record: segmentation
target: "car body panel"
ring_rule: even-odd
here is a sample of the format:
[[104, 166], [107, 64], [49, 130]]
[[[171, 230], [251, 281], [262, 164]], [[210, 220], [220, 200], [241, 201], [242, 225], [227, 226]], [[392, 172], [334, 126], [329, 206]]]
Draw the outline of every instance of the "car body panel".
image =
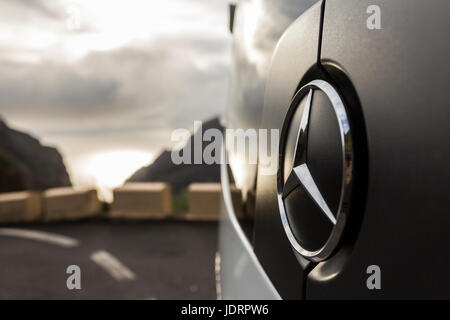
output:
[[[246, 0], [248, 1], [238, 1], [233, 29], [233, 57], [231, 86], [227, 110], [226, 123], [227, 128], [257, 129], [261, 127], [262, 113], [266, 83], [273, 52], [280, 37], [288, 26], [318, 1], [314, 0], [307, 0], [299, 2], [295, 0], [271, 1]], [[221, 290], [223, 298], [257, 298], [268, 297], [276, 299], [281, 297], [273, 286], [259, 260], [265, 260], [265, 256], [257, 257], [265, 245], [262, 242], [255, 254], [252, 244], [245, 236], [231, 209], [228, 209], [224, 202], [220, 225], [219, 246], [221, 266]], [[245, 163], [241, 156], [228, 149], [229, 162], [236, 185], [243, 191], [244, 201], [247, 193], [255, 188], [257, 165], [246, 165], [239, 167], [235, 163]], [[310, 35], [305, 32], [304, 37], [311, 37], [316, 43], [309, 48], [317, 60], [319, 13], [315, 8], [315, 28]], [[299, 298], [302, 292], [297, 288], [288, 296]], [[291, 260], [291, 267], [290, 274], [298, 271], [295, 260]], [[295, 259], [288, 248], [283, 248], [288, 259]], [[222, 186], [225, 191], [227, 186], [222, 177]], [[298, 48], [300, 55], [303, 48]], [[259, 283], [255, 279], [263, 282]]]
[[[226, 127], [232, 129], [240, 129], [259, 128], [261, 124], [261, 119], [264, 100], [264, 94], [267, 76], [270, 66], [272, 54], [279, 39], [288, 26], [318, 0], [281, 0], [277, 1], [265, 0], [242, 0], [237, 3], [233, 27], [233, 42], [230, 91], [226, 114]], [[254, 190], [256, 178], [257, 165], [249, 163], [245, 156], [229, 149], [230, 164], [236, 186], [241, 189], [245, 200], [248, 192]]]
[[[339, 256], [321, 264], [310, 274], [307, 289], [307, 298], [315, 299], [322, 298], [448, 298], [450, 294], [450, 244], [448, 232], [450, 228], [450, 209], [445, 200], [450, 189], [450, 154], [449, 65], [450, 47], [448, 37], [450, 26], [448, 1], [399, 0], [395, 1], [327, 0], [325, 8], [321, 58], [323, 63], [331, 62], [340, 66], [352, 82], [360, 99], [367, 134], [369, 173], [366, 205], [364, 211], [356, 213], [363, 216], [357, 240], [349, 249], [351, 253], [343, 262]], [[381, 10], [381, 30], [371, 30], [366, 27], [368, 15], [366, 11], [369, 5], [378, 5]], [[372, 265], [379, 266], [381, 273], [381, 290], [369, 290], [366, 283], [368, 277], [367, 268]], [[324, 281], [323, 273], [326, 268], [335, 270], [333, 276]]]
[[237, 220], [233, 205], [231, 198], [228, 168], [225, 160], [226, 156], [225, 151], [222, 150], [221, 178], [222, 186], [222, 197], [221, 214], [219, 230], [219, 261], [216, 261], [216, 271], [220, 278], [217, 284], [220, 298], [228, 300], [231, 299], [280, 299], [280, 296], [270, 280], [266, 274], [253, 251], [253, 249]]
[[[317, 61], [318, 57], [319, 38], [321, 11], [321, 3], [317, 3], [292, 24], [284, 34], [276, 49], [269, 74], [264, 104], [262, 128], [281, 130], [290, 103], [303, 74], [307, 72]], [[259, 170], [257, 185], [254, 236], [255, 251], [266, 271], [278, 289], [283, 298], [301, 298], [303, 293], [303, 269], [299, 264], [286, 237], [281, 221], [277, 199], [277, 173], [270, 175], [262, 174], [263, 170]], [[298, 58], [291, 58], [297, 54]], [[278, 154], [278, 150], [271, 151]]]
[[[237, 267], [240, 253], [246, 250], [254, 266], [247, 269], [250, 281], [244, 292], [247, 298], [258, 291], [265, 292], [260, 283], [253, 283], [258, 277], [266, 289], [272, 287], [281, 298], [312, 299], [361, 299], [450, 298], [449, 244], [450, 216], [446, 197], [450, 187], [450, 124], [450, 101], [448, 92], [450, 44], [447, 37], [450, 26], [448, 0], [400, 0], [394, 1], [370, 0], [325, 0], [314, 5], [286, 29], [278, 43], [268, 69], [263, 72], [246, 72], [248, 62], [238, 58], [234, 60], [227, 125], [232, 128], [250, 128], [281, 129], [293, 96], [301, 86], [318, 78], [330, 82], [343, 97], [354, 134], [355, 166], [355, 181], [349, 217], [341, 240], [333, 254], [321, 263], [312, 263], [294, 252], [282, 227], [278, 205], [276, 175], [263, 175], [260, 170], [243, 166], [241, 189], [252, 190], [256, 180], [256, 199], [253, 244], [244, 236], [240, 245], [236, 244], [239, 225], [229, 221], [225, 228], [221, 226], [220, 249], [228, 251], [229, 263], [222, 262], [230, 276]], [[367, 22], [372, 13], [369, 6], [378, 6], [381, 14], [381, 29], [368, 28]], [[381, 290], [369, 288], [368, 281], [374, 266], [380, 270]], [[227, 292], [237, 294], [233, 288], [241, 288], [240, 278], [228, 276]], [[256, 22], [254, 34], [264, 27]], [[233, 211], [224, 207], [228, 215]], [[263, 64], [267, 67], [269, 63], [266, 58]], [[235, 158], [243, 155], [231, 154]]]

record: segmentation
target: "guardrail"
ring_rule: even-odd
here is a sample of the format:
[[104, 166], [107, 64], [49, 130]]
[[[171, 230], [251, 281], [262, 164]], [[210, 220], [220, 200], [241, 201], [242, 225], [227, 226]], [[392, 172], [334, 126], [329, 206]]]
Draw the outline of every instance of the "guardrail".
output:
[[114, 201], [111, 206], [111, 210], [108, 216], [115, 218], [146, 219], [162, 219], [168, 217], [172, 211], [172, 193], [169, 185], [165, 183], [130, 183], [114, 190]]
[[[188, 196], [189, 210], [186, 215], [186, 219], [191, 220], [218, 221], [220, 214], [222, 191], [220, 183], [191, 183], [188, 188]], [[231, 189], [232, 199], [236, 213], [239, 218], [243, 215], [241, 191], [232, 185]]]
[[[187, 200], [188, 212], [173, 213], [173, 200], [170, 186], [165, 183], [156, 182], [154, 183], [132, 183], [126, 184], [114, 190], [114, 200], [106, 216], [110, 218], [137, 219], [163, 219], [172, 217], [177, 219], [197, 221], [217, 221], [220, 215], [222, 191], [220, 183], [192, 183], [187, 190]], [[102, 204], [98, 199], [96, 190], [76, 190], [69, 187], [49, 189], [43, 192], [24, 191], [0, 194], [0, 223], [6, 223], [40, 221], [54, 221], [73, 220], [94, 217], [102, 212]], [[231, 190], [234, 207], [238, 218], [243, 217], [243, 204], [240, 190], [232, 185]]]
[[87, 190], [83, 191], [70, 188], [55, 188], [53, 189], [49, 189], [44, 192], [44, 220], [48, 221], [63, 220], [72, 220], [95, 216], [101, 212], [101, 204], [98, 199], [96, 190]]
[[36, 192], [28, 191], [23, 191], [21, 192], [13, 192], [0, 194], [0, 223], [23, 222], [27, 222], [36, 221], [40, 219], [42, 215], [42, 203], [40, 194]]

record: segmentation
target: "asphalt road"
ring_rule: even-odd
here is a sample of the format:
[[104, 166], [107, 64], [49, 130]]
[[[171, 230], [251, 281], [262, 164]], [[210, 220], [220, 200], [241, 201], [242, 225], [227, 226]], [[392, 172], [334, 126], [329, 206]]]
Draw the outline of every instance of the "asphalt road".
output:
[[[0, 299], [216, 299], [214, 261], [217, 244], [217, 224], [204, 222], [166, 221], [141, 221], [137, 222], [93, 220], [88, 221], [31, 225], [2, 226], [8, 229], [13, 228], [40, 231], [72, 238], [79, 243], [72, 246], [63, 246], [41, 240], [0, 234]], [[66, 272], [68, 265], [79, 265], [81, 272], [81, 289], [68, 290], [66, 283], [69, 276]]]

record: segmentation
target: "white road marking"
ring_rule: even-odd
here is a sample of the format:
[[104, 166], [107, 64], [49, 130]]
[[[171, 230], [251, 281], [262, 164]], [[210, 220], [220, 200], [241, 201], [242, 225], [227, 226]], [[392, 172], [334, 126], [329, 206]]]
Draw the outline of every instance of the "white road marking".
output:
[[45, 242], [69, 248], [78, 246], [80, 242], [76, 239], [61, 235], [45, 232], [40, 231], [30, 230], [11, 228], [0, 228], [0, 236], [9, 236], [29, 239], [39, 241]]
[[102, 268], [111, 275], [114, 279], [118, 281], [127, 280], [135, 280], [135, 274], [115, 257], [106, 251], [104, 250], [99, 250], [92, 253], [90, 257], [92, 261], [99, 265]]

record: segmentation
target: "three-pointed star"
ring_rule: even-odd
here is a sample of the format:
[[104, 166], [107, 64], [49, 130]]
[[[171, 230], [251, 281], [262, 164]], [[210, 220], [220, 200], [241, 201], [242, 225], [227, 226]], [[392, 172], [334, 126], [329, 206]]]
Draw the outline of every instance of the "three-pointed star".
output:
[[307, 138], [308, 132], [309, 118], [312, 101], [313, 90], [310, 89], [303, 112], [298, 133], [296, 145], [293, 158], [293, 167], [283, 187], [282, 194], [283, 199], [287, 197], [290, 193], [301, 184], [304, 189], [320, 208], [322, 212], [326, 215], [334, 226], [336, 223], [336, 219], [327, 204], [317, 186], [308, 168], [306, 161]]

